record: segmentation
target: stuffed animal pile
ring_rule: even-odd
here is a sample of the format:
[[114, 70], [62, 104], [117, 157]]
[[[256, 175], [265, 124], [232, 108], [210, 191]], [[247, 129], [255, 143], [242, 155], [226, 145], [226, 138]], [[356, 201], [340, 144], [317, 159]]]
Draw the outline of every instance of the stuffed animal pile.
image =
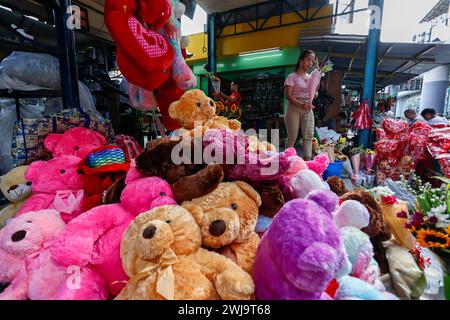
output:
[[[85, 128], [74, 128], [60, 135], [49, 135], [44, 142], [53, 158], [46, 161], [35, 161], [28, 166], [16, 168], [1, 178], [0, 188], [11, 204], [0, 212], [0, 281], [5, 288], [0, 294], [0, 299], [130, 300], [141, 299], [160, 300], [195, 299], [199, 300], [238, 299], [376, 300], [399, 299], [382, 283], [382, 276], [400, 265], [388, 265], [383, 244], [386, 240], [395, 241], [390, 229], [395, 223], [370, 194], [361, 190], [348, 191], [343, 181], [335, 177], [324, 182], [322, 175], [329, 163], [327, 155], [321, 154], [307, 163], [292, 148], [280, 153], [268, 143], [248, 136], [240, 130], [240, 123], [215, 115], [215, 103], [198, 89], [187, 92], [169, 107], [170, 115], [183, 126], [179, 135], [152, 140], [141, 150], [130, 152], [128, 144], [108, 145], [100, 134]], [[123, 49], [122, 59], [131, 59]], [[126, 137], [118, 137], [117, 142], [123, 142]], [[124, 18], [116, 11], [118, 21]]]

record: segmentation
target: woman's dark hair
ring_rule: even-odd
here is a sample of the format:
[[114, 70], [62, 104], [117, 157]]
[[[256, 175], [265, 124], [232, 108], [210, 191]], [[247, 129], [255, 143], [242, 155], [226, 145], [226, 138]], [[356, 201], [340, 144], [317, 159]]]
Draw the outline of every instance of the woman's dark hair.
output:
[[436, 115], [436, 111], [434, 109], [430, 108], [428, 108], [424, 109], [421, 113], [421, 115], [422, 117], [426, 115], [427, 114]]
[[307, 50], [303, 51], [298, 60], [295, 68], [295, 72], [296, 70], [297, 72], [300, 67], [301, 61], [305, 59], [308, 55], [315, 55], [315, 52], [312, 50]]
[[347, 118], [346, 114], [344, 112], [340, 112], [340, 114], [339, 112], [337, 116], [341, 117], [342, 119], [346, 120]]

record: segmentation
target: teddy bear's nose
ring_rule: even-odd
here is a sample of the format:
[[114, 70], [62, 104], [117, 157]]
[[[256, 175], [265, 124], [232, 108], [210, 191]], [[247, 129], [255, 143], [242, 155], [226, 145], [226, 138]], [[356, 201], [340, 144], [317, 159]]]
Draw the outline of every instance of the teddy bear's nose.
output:
[[26, 237], [27, 232], [25, 230], [21, 230], [16, 232], [11, 236], [11, 240], [14, 242], [18, 242], [22, 240]]
[[143, 237], [146, 239], [150, 239], [155, 235], [157, 228], [153, 225], [152, 225], [148, 227], [143, 231]]
[[14, 189], [18, 188], [18, 187], [17, 183], [16, 185], [9, 186], [11, 187], [8, 189], [8, 193], [10, 191], [16, 190]]
[[221, 220], [216, 220], [212, 222], [209, 229], [210, 234], [217, 237], [221, 235], [225, 232], [226, 228], [226, 224], [225, 221]]

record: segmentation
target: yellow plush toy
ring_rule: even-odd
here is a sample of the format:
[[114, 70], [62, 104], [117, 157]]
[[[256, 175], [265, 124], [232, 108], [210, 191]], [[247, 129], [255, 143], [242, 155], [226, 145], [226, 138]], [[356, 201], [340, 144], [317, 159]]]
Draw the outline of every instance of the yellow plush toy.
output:
[[239, 181], [220, 183], [218, 187], [212, 192], [204, 196], [188, 201], [183, 202], [182, 206], [191, 212], [201, 229], [203, 246], [214, 249], [218, 249], [219, 252], [234, 260], [238, 265], [248, 272], [251, 273], [259, 240], [259, 236], [254, 232], [257, 221], [259, 209], [261, 202], [260, 195], [251, 186], [244, 182]]
[[116, 298], [118, 300], [202, 300], [233, 299], [240, 300], [253, 298], [255, 287], [251, 276], [229, 259], [221, 255], [204, 249], [200, 247], [202, 241], [201, 232], [192, 215], [184, 207], [173, 205], [165, 205], [141, 214], [130, 224], [122, 239], [120, 251], [124, 270], [129, 277], [127, 284]]
[[169, 107], [169, 115], [174, 119], [178, 120], [185, 130], [182, 130], [182, 134], [187, 134], [186, 130], [193, 136], [198, 129], [201, 136], [208, 129], [225, 129], [238, 130], [241, 128], [241, 124], [238, 120], [232, 119], [228, 119], [225, 117], [216, 115], [216, 103], [211, 99], [201, 90], [197, 89], [187, 91], [180, 100], [173, 102]]
[[25, 179], [24, 174], [28, 166], [20, 166], [14, 168], [4, 175], [0, 177], [0, 189], [3, 194], [11, 203], [0, 211], [0, 229], [6, 224], [7, 220], [15, 216], [16, 212], [21, 208], [25, 201], [31, 194], [31, 182], [29, 182]]

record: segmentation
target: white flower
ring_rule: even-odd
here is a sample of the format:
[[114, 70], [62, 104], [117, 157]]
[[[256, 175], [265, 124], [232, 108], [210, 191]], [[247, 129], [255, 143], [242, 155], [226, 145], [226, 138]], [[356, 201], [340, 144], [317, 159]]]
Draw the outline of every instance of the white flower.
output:
[[444, 205], [442, 205], [436, 208], [432, 208], [430, 212], [429, 217], [435, 217], [437, 220], [436, 227], [439, 228], [446, 228], [450, 223], [450, 216], [447, 212], [447, 207]]

